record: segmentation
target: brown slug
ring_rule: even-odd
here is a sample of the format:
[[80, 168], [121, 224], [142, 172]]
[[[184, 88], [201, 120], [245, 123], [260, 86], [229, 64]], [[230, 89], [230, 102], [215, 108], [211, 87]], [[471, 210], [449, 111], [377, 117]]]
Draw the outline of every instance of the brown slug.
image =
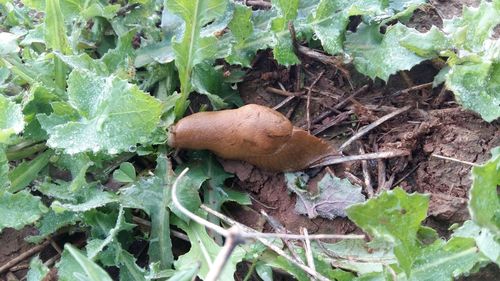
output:
[[338, 154], [334, 148], [324, 141], [299, 128], [294, 127], [288, 119], [280, 113], [270, 108], [254, 104], [249, 104], [237, 109], [212, 112], [199, 112], [181, 119], [169, 131], [168, 143], [171, 147], [189, 149], [204, 149], [212, 151], [221, 158], [245, 161], [265, 170], [274, 171], [294, 171], [304, 169], [317, 162], [327, 156]]

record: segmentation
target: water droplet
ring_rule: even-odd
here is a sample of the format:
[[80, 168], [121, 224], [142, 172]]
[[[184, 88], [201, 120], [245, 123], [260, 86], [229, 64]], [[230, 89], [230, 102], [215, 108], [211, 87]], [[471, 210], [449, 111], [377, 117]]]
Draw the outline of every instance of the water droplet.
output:
[[132, 145], [130, 147], [129, 145], [128, 151], [133, 153], [137, 151], [137, 146], [133, 145]]

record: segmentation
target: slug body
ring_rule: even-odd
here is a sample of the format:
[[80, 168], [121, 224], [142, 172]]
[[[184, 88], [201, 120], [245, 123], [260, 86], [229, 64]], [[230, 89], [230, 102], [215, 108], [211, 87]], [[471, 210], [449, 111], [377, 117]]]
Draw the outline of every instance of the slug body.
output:
[[227, 159], [240, 160], [248, 162], [262, 169], [273, 171], [292, 171], [304, 169], [325, 157], [337, 153], [329, 144], [299, 128], [295, 128], [287, 118], [280, 113], [267, 107], [253, 104], [249, 104], [234, 110], [226, 110], [214, 112], [201, 112], [186, 117], [178, 121], [171, 129], [169, 133], [168, 143], [172, 147], [188, 149], [205, 149], [213, 152], [220, 157]]

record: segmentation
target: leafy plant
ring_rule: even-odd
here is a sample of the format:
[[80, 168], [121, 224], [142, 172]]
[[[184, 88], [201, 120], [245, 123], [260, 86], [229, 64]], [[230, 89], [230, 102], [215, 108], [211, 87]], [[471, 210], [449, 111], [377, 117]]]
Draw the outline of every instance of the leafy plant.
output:
[[[463, 16], [446, 22], [442, 31], [434, 27], [423, 35], [402, 24], [425, 1], [415, 0], [384, 1], [274, 0], [270, 9], [255, 10], [230, 0], [97, 0], [75, 1], [65, 0], [25, 1], [0, 0], [0, 213], [0, 230], [35, 225], [39, 232], [27, 240], [37, 243], [65, 228], [86, 233], [86, 248], [79, 249], [67, 244], [57, 265], [59, 278], [63, 280], [111, 280], [106, 268], [118, 267], [120, 280], [150, 280], [155, 279], [190, 280], [195, 276], [206, 278], [211, 263], [220, 250], [222, 240], [188, 218], [171, 203], [171, 187], [180, 169], [188, 166], [191, 170], [180, 183], [178, 198], [186, 208], [219, 225], [220, 219], [199, 210], [201, 203], [219, 211], [225, 202], [250, 203], [248, 195], [229, 189], [224, 183], [231, 176], [207, 153], [190, 153], [185, 163], [173, 170], [165, 135], [170, 125], [185, 114], [192, 91], [206, 95], [215, 110], [242, 104], [233, 85], [244, 75], [233, 66], [250, 67], [258, 50], [271, 49], [277, 62], [287, 66], [300, 63], [298, 44], [322, 47], [326, 52], [343, 58], [364, 75], [385, 80], [400, 70], [409, 69], [424, 60], [446, 57], [448, 65], [436, 79], [436, 84], [443, 81], [466, 107], [479, 112], [487, 122], [499, 117], [499, 43], [490, 36], [499, 19], [500, 1], [484, 2], [476, 9], [466, 9]], [[336, 178], [323, 179], [320, 197], [293, 189], [303, 195], [305, 214], [346, 215], [370, 236], [370, 242], [346, 240], [331, 244], [313, 244], [314, 260], [320, 274], [336, 280], [390, 280], [395, 275], [400, 280], [446, 280], [475, 270], [488, 262], [499, 263], [499, 205], [497, 193], [500, 155], [496, 149], [490, 162], [473, 169], [474, 180], [469, 206], [472, 219], [456, 230], [450, 240], [439, 239], [434, 230], [420, 225], [426, 216], [428, 197], [396, 189], [345, 210], [346, 206], [318, 211], [319, 204], [337, 194], [331, 190]], [[228, 281], [241, 261], [255, 262], [256, 272], [264, 279], [272, 279], [271, 267], [284, 269], [300, 280], [310, 280], [306, 273], [259, 243], [238, 246], [223, 274]], [[175, 257], [172, 251], [171, 224], [184, 231], [192, 245], [187, 253]], [[147, 240], [149, 266], [141, 268], [130, 251], [132, 241]], [[31, 262], [27, 280], [42, 280], [49, 270], [35, 257]], [[341, 181], [343, 190], [352, 190], [357, 202], [363, 201], [358, 189]], [[306, 262], [304, 248], [293, 244], [298, 256]], [[136, 224], [150, 219], [149, 229], [138, 228]], [[359, 25], [350, 20], [355, 17], [360, 20]]]

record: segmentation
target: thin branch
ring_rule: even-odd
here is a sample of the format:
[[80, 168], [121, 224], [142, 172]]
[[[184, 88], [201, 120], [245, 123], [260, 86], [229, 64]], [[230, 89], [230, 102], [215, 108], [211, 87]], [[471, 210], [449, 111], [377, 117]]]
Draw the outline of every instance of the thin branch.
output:
[[310, 166], [310, 168], [326, 166], [348, 162], [354, 161], [365, 160], [373, 160], [386, 158], [390, 158], [406, 156], [410, 155], [409, 151], [403, 150], [394, 150], [392, 151], [388, 151], [372, 153], [369, 153], [361, 155], [343, 156], [336, 155], [328, 156], [322, 159], [314, 164]]
[[[364, 179], [365, 187], [367, 194], [369, 198], [373, 197], [374, 193], [372, 183], [371, 176], [369, 171], [368, 164], [366, 160], [362, 160], [361, 162], [362, 164], [362, 168]], [[365, 152], [362, 146], [359, 149], [360, 154], [365, 154]]]
[[461, 160], [454, 158], [440, 155], [436, 154], [431, 154], [431, 156], [442, 159], [451, 161], [468, 165], [473, 166], [479, 166], [478, 164], [462, 160]]
[[418, 85], [413, 86], [402, 90], [397, 91], [391, 95], [395, 96], [393, 95], [398, 95], [410, 92], [410, 91], [419, 90], [424, 88], [431, 87], [433, 84], [433, 82], [428, 82], [430, 83], [426, 83]]
[[234, 250], [239, 244], [244, 243], [244, 241], [241, 236], [241, 232], [237, 226], [232, 226], [228, 231], [229, 236], [226, 236], [226, 240], [223, 247], [217, 256], [217, 257], [207, 275], [204, 281], [217, 281], [225, 265], [229, 260], [231, 255]]
[[307, 261], [308, 266], [314, 271], [316, 271], [314, 260], [313, 256], [312, 249], [309, 237], [308, 238], [308, 233], [307, 228], [302, 228], [301, 231], [304, 236], [305, 236], [304, 241], [305, 247], [304, 245]]
[[208, 228], [226, 237], [229, 235], [228, 231], [225, 229], [206, 220], [198, 216], [187, 209], [180, 203], [177, 197], [177, 186], [180, 179], [185, 176], [185, 175], [189, 170], [189, 168], [185, 168], [177, 178], [174, 183], [172, 187], [172, 201], [174, 205], [177, 209], [195, 222]]
[[[133, 221], [146, 227], [149, 228], [151, 227], [151, 222], [145, 219], [135, 216], [133, 216], [132, 219]], [[189, 242], [189, 239], [187, 235], [181, 232], [171, 229], [170, 231], [171, 235], [185, 241]]]
[[371, 124], [364, 127], [360, 130], [342, 145], [339, 149], [339, 151], [342, 151], [353, 142], [358, 139], [360, 138], [373, 129], [381, 124], [394, 117], [406, 111], [412, 107], [410, 106], [406, 106], [404, 107], [384, 116], [380, 118]]
[[45, 248], [50, 242], [50, 240], [46, 240], [41, 244], [36, 246], [22, 253], [18, 256], [7, 262], [7, 263], [0, 267], [0, 274], [1, 274], [8, 270], [12, 267], [14, 266], [25, 259], [35, 254]]
[[310, 116], [310, 105], [312, 88], [314, 87], [321, 78], [325, 72], [325, 70], [324, 69], [312, 83], [310, 86], [308, 91], [307, 91], [306, 110], [307, 129], [307, 132], [310, 132], [311, 123]]
[[[316, 272], [307, 266], [291, 257], [280, 248], [273, 244], [269, 241], [265, 239], [261, 238], [257, 238], [257, 240], [279, 255], [286, 259], [290, 262], [303, 270], [311, 276], [321, 281], [331, 281], [331, 280]], [[256, 232], [255, 230], [240, 223], [220, 213], [213, 210], [202, 204], [201, 208], [209, 213], [219, 217], [222, 220], [232, 225], [236, 225], [240, 227], [244, 230], [248, 232]]]
[[277, 110], [282, 107], [296, 97], [294, 96], [289, 96], [287, 97], [282, 101], [280, 103], [273, 107], [274, 110]]
[[338, 69], [343, 75], [349, 78], [350, 77], [350, 73], [343, 67], [343, 63], [342, 59], [331, 56], [326, 55], [308, 47], [307, 47], [300, 45], [297, 48], [298, 52], [311, 58], [321, 62], [327, 65], [331, 65]]

